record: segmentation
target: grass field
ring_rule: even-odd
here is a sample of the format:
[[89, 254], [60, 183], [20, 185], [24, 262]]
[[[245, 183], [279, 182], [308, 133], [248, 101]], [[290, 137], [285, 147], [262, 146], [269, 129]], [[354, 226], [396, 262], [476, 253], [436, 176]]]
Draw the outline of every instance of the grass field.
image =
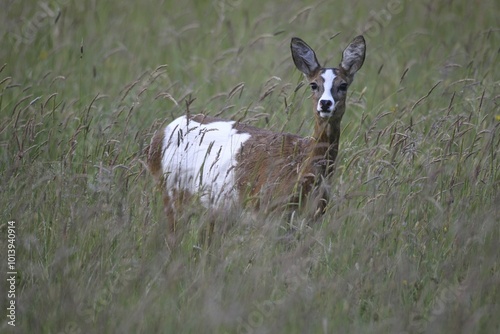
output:
[[[204, 1], [33, 1], [30, 6], [20, 1], [4, 0], [0, 17], [0, 90], [1, 254], [5, 254], [15, 231], [15, 264], [9, 270], [7, 260], [2, 262], [2, 313], [0, 333], [500, 333], [500, 2], [495, 0], [467, 1], [354, 0], [313, 2], [220, 0]], [[315, 49], [321, 62], [335, 67], [346, 44], [359, 33], [366, 35], [367, 58], [350, 89], [336, 171], [330, 182], [332, 198], [326, 214], [315, 225], [298, 215], [289, 220], [235, 209], [217, 217], [216, 238], [209, 249], [199, 249], [197, 235], [211, 213], [193, 203], [186, 203], [185, 235], [178, 249], [169, 250], [161, 196], [145, 167], [145, 150], [155, 130], [186, 111], [186, 102], [191, 100], [190, 111], [239, 119], [261, 127], [307, 135], [312, 133], [313, 120], [307, 87], [296, 89], [303, 78], [290, 59], [289, 38], [299, 36]], [[6, 308], [15, 300], [15, 328]], [[292, 224], [298, 231], [283, 242], [283, 234]], [[17, 273], [14, 287], [6, 279], [14, 269]]]

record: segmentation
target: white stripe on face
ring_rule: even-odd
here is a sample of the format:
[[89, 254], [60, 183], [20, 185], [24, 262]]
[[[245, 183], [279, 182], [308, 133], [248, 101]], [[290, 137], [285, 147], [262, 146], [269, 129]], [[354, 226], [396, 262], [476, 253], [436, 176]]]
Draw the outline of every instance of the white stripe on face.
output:
[[[324, 80], [324, 91], [317, 104], [317, 110], [322, 117], [327, 117], [334, 109], [336, 103], [332, 95], [333, 82], [336, 76], [332, 69], [327, 69], [321, 76]], [[328, 112], [323, 111], [321, 107], [321, 101], [323, 100], [332, 102], [329, 108], [328, 107]]]

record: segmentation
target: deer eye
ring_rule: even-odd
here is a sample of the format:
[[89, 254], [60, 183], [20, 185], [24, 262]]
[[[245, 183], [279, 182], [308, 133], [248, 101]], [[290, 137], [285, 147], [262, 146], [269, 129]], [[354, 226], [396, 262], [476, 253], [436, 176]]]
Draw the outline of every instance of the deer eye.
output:
[[341, 85], [340, 83], [339, 89], [338, 87], [339, 91], [345, 91], [343, 92], [347, 91], [348, 86], [347, 83], [342, 83]]
[[311, 89], [314, 91], [318, 90], [318, 86], [317, 83], [313, 82], [311, 82], [310, 85]]

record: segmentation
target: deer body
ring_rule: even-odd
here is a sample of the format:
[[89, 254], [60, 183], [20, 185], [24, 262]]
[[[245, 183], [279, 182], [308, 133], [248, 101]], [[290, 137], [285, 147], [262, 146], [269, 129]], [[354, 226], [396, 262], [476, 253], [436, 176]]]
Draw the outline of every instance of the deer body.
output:
[[[267, 210], [291, 204], [295, 206], [305, 201], [307, 195], [321, 183], [322, 179], [331, 173], [337, 155], [340, 135], [340, 122], [344, 113], [347, 90], [355, 74], [363, 64], [365, 55], [365, 42], [362, 36], [357, 36], [344, 51], [339, 68], [321, 68], [313, 50], [302, 40], [294, 37], [291, 42], [292, 57], [297, 68], [304, 74], [311, 86], [315, 124], [312, 137], [302, 137], [292, 134], [275, 132], [232, 121], [201, 115], [180, 117], [155, 134], [149, 149], [148, 164], [151, 172], [161, 183], [164, 188], [165, 209], [173, 224], [175, 212], [187, 197], [197, 195], [205, 207], [226, 207], [236, 202]], [[326, 204], [326, 196], [322, 194], [318, 203], [318, 213], [322, 212]]]

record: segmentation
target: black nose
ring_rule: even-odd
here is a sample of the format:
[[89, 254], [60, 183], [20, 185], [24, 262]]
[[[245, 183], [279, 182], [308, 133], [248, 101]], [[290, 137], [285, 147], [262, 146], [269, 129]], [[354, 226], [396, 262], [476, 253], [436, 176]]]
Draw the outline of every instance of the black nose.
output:
[[320, 100], [320, 106], [323, 111], [328, 111], [328, 110], [332, 105], [332, 101], [328, 100]]

